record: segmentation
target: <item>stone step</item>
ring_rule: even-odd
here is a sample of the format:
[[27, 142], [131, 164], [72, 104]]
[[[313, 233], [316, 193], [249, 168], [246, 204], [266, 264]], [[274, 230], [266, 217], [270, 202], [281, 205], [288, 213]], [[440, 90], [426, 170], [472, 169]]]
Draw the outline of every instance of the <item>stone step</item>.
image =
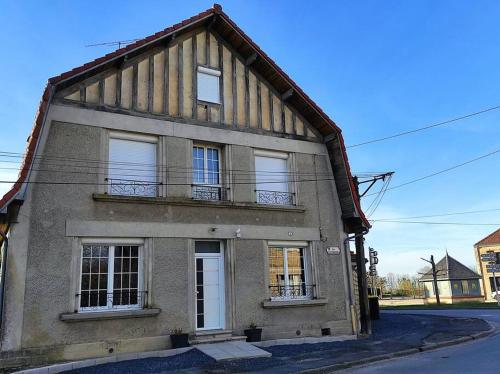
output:
[[194, 337], [189, 340], [189, 343], [192, 345], [205, 344], [209, 344], [225, 342], [236, 341], [246, 341], [246, 336], [233, 336], [231, 335], [229, 336], [204, 337], [200, 338], [198, 337]]

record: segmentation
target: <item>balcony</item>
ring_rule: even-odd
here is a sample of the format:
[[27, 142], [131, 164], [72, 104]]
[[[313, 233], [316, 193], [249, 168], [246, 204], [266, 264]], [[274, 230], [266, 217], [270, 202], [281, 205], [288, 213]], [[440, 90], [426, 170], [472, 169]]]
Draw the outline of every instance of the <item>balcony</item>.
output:
[[192, 200], [213, 201], [228, 201], [228, 188], [223, 187], [219, 186], [201, 185], [193, 184], [192, 187]]
[[258, 204], [271, 205], [277, 205], [294, 206], [294, 193], [278, 191], [259, 190], [255, 190], [256, 194], [256, 201]]
[[133, 196], [139, 196], [156, 197], [158, 194], [158, 187], [162, 184], [158, 182], [146, 181], [135, 180], [121, 179], [116, 179], [106, 178], [109, 187], [108, 191], [110, 195]]
[[316, 298], [315, 285], [298, 284], [300, 285], [273, 285], [269, 286], [271, 300], [287, 300], [314, 299]]

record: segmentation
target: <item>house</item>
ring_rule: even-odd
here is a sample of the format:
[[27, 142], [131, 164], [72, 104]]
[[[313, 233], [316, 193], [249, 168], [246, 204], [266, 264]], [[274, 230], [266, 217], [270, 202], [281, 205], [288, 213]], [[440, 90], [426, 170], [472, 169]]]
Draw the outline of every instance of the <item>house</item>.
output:
[[370, 226], [362, 212], [340, 129], [216, 4], [211, 9], [96, 60], [49, 79], [38, 110], [18, 181], [0, 201], [1, 230], [9, 236], [3, 243], [4, 295], [0, 358], [5, 366], [22, 359], [55, 361], [170, 348], [169, 331], [180, 328], [189, 333], [192, 342], [239, 337], [252, 322], [263, 328], [263, 339], [271, 339], [357, 333], [348, 241], [367, 232]]
[[[493, 302], [496, 301], [495, 296], [495, 292], [500, 291], [500, 281], [497, 276], [493, 277], [494, 274], [487, 271], [486, 266], [488, 262], [481, 261], [481, 255], [487, 253], [494, 253], [496, 258], [495, 264], [500, 264], [500, 229], [498, 229], [481, 240], [474, 245], [476, 261], [481, 277], [482, 286], [485, 298], [484, 300]], [[495, 287], [494, 279], [497, 284], [497, 291]]]
[[[437, 284], [440, 300], [443, 303], [450, 304], [467, 301], [483, 301], [484, 298], [482, 294], [479, 280], [481, 277], [476, 273], [452, 257], [446, 251], [446, 255], [436, 264], [437, 278]], [[424, 290], [424, 302], [428, 303], [432, 303], [436, 302], [436, 293], [431, 269], [418, 280], [422, 283]]]

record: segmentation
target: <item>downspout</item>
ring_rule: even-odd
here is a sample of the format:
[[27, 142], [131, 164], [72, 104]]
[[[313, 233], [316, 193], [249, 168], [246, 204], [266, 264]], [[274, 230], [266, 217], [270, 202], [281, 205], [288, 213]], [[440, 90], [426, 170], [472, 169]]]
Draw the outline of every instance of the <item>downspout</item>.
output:
[[[357, 328], [358, 322], [356, 317], [354, 301], [353, 296], [353, 292], [355, 292], [353, 288], [352, 269], [352, 264], [350, 269], [348, 269], [349, 279], [348, 278], [350, 292], [349, 293], [349, 306], [350, 306], [352, 329], [354, 334], [357, 334]], [[348, 250], [348, 242], [356, 239], [357, 237], [365, 235], [369, 230], [365, 228], [362, 232], [349, 236], [344, 239], [344, 248], [345, 264], [351, 264], [350, 254]]]
[[1, 281], [0, 290], [0, 331], [2, 331], [3, 321], [4, 298], [5, 287], [6, 265], [8, 246], [8, 240], [7, 233], [0, 230], [0, 236], [3, 238], [4, 246], [1, 257], [1, 262], [0, 283]]

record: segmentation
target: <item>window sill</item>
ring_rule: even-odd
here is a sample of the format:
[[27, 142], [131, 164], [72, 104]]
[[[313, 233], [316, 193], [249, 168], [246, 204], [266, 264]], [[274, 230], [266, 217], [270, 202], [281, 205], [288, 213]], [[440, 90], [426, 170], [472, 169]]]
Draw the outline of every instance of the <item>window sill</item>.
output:
[[134, 318], [153, 317], [158, 315], [162, 310], [158, 308], [151, 308], [149, 309], [128, 310], [114, 311], [93, 312], [71, 313], [64, 313], [60, 315], [60, 320], [66, 322], [79, 322], [88, 321], [109, 320], [130, 318]]
[[281, 301], [273, 300], [267, 300], [262, 303], [263, 308], [268, 309], [280, 308], [301, 307], [322, 306], [328, 304], [328, 298], [320, 298], [319, 299], [299, 300], [285, 300]]
[[235, 202], [219, 200], [210, 201], [181, 198], [150, 197], [142, 196], [128, 196], [114, 195], [94, 193], [92, 198], [96, 201], [130, 203], [152, 204], [203, 207], [233, 208], [240, 209], [266, 210], [292, 212], [305, 212], [305, 208], [302, 206], [269, 205], [253, 203]]

